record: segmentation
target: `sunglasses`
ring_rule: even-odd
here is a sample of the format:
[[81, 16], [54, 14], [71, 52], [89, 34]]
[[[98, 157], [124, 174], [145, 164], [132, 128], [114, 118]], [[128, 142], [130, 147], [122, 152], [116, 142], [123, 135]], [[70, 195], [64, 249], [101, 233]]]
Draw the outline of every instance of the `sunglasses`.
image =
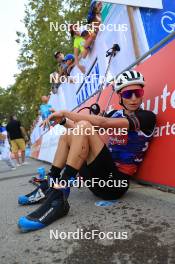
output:
[[134, 93], [136, 97], [139, 98], [143, 97], [144, 93], [144, 90], [142, 89], [136, 89], [134, 90], [127, 90], [120, 93], [122, 98], [127, 99], [133, 98], [132, 97], [132, 96]]

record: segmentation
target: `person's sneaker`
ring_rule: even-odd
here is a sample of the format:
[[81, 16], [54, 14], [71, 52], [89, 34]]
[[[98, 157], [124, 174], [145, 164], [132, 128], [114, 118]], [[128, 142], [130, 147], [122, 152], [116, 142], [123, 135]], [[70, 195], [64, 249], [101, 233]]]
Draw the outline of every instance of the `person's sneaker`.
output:
[[65, 198], [63, 192], [59, 190], [52, 189], [47, 199], [37, 210], [25, 217], [20, 217], [18, 222], [18, 226], [19, 228], [22, 232], [26, 232], [38, 230], [45, 227], [49, 225], [55, 221], [68, 214], [70, 206], [69, 206], [68, 202]]
[[33, 192], [32, 192], [26, 195], [20, 195], [18, 198], [18, 204], [23, 205], [27, 205], [36, 204], [42, 201], [42, 200], [47, 198], [47, 195], [48, 185], [47, 181], [42, 182]]
[[16, 167], [21, 167], [23, 165], [19, 163], [18, 164], [17, 162]]
[[16, 167], [11, 167], [11, 170], [16, 170]]
[[29, 165], [29, 162], [25, 161], [26, 162], [21, 163], [21, 165]]

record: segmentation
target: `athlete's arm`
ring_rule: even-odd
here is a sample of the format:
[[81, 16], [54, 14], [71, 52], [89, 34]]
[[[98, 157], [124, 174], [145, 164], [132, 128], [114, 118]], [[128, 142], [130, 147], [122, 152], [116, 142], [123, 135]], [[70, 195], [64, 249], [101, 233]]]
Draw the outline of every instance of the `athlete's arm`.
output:
[[136, 114], [133, 116], [128, 117], [129, 124], [130, 130], [140, 130], [148, 136], [151, 136], [154, 132], [154, 131], [156, 124], [156, 116], [153, 112], [145, 110], [140, 110], [134, 113]]
[[[43, 127], [45, 129], [46, 127], [50, 127], [50, 121], [53, 120], [55, 121], [55, 124], [60, 124], [64, 116], [60, 115], [62, 116], [58, 115], [58, 112], [55, 112], [52, 114], [40, 124], [40, 127]], [[75, 125], [74, 121], [67, 119], [66, 119], [65, 123], [62, 125], [66, 128], [74, 128], [75, 126]]]
[[56, 112], [49, 117], [50, 121], [53, 118], [58, 117], [62, 117], [68, 118], [68, 119], [73, 121], [74, 122], [78, 122], [84, 120], [90, 122], [92, 125], [105, 128], [129, 128], [129, 120], [128, 122], [127, 118], [116, 118], [118, 119], [112, 118], [108, 118], [99, 116], [91, 115], [85, 115], [77, 113], [65, 111], [59, 111], [61, 112]]

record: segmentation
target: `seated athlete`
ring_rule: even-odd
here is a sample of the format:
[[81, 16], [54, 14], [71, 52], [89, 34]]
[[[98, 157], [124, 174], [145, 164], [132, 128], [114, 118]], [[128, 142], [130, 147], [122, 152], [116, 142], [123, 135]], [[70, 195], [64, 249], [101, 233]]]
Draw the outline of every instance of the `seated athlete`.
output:
[[[51, 120], [55, 118], [63, 125], [67, 128], [81, 126], [84, 132], [87, 128], [91, 130], [93, 125], [106, 129], [111, 128], [115, 129], [124, 128], [128, 131], [126, 136], [119, 135], [119, 136], [114, 135], [109, 137], [109, 141], [106, 146], [97, 132], [93, 135], [91, 134], [87, 135], [83, 133], [80, 135], [67, 134], [61, 136], [55, 156], [53, 164], [48, 175], [53, 181], [58, 180], [52, 187], [48, 188], [48, 183], [44, 182], [35, 190], [31, 193], [25, 196], [20, 196], [18, 200], [19, 204], [32, 204], [44, 201], [42, 205], [35, 211], [26, 216], [19, 219], [18, 226], [23, 231], [29, 231], [43, 228], [62, 217], [68, 214], [69, 206], [67, 199], [69, 195], [69, 188], [63, 188], [60, 184], [61, 179], [67, 181], [70, 179], [75, 178], [78, 172], [86, 179], [91, 180], [94, 178], [98, 179], [94, 186], [89, 187], [93, 194], [103, 199], [111, 200], [120, 198], [128, 191], [130, 177], [136, 172], [139, 164], [143, 161], [143, 157], [153, 136], [156, 120], [155, 114], [150, 111], [140, 109], [144, 93], [144, 78], [141, 73], [132, 70], [125, 72], [118, 77], [115, 84], [115, 89], [119, 97], [119, 101], [124, 109], [117, 111], [113, 111], [105, 117], [91, 115], [79, 114], [73, 112], [63, 111], [53, 113], [48, 119], [44, 121], [44, 126]], [[101, 187], [99, 183], [101, 179], [107, 183], [109, 181], [125, 181], [125, 186], [107, 186]]]

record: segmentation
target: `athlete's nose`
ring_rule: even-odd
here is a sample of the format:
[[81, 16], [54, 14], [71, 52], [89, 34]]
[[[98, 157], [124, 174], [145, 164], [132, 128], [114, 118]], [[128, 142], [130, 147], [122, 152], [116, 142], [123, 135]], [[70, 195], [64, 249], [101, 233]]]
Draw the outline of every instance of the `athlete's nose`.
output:
[[132, 100], [136, 100], [137, 98], [135, 94], [136, 93], [132, 93], [132, 97], [131, 98]]

